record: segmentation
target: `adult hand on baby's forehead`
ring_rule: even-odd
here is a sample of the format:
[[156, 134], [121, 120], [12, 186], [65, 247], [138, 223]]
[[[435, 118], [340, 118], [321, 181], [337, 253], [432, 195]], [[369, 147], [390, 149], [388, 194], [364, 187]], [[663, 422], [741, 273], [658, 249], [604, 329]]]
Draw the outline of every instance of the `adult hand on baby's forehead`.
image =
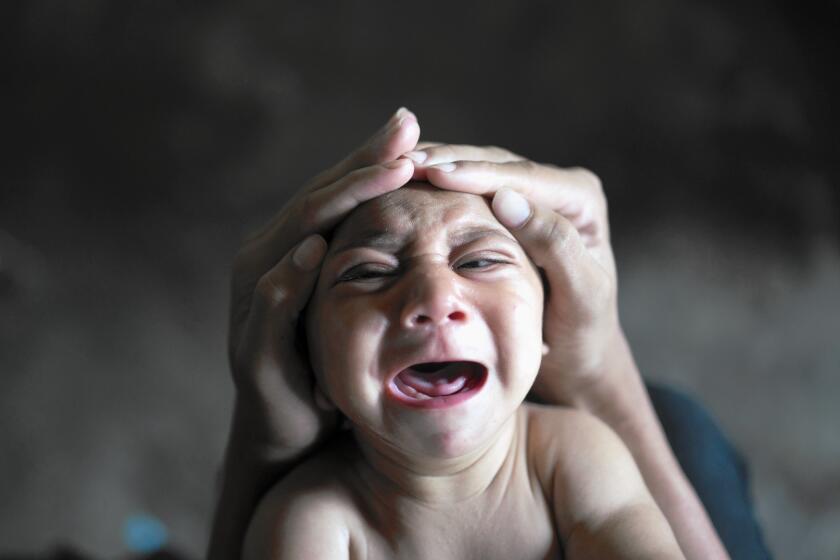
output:
[[574, 402], [578, 391], [597, 380], [609, 355], [622, 340], [616, 302], [617, 283], [614, 260], [610, 242], [606, 200], [598, 176], [582, 168], [563, 169], [552, 165], [535, 163], [502, 148], [428, 143], [405, 155], [415, 162], [415, 177], [421, 177], [441, 188], [493, 197], [492, 207], [497, 217], [514, 235], [534, 262], [543, 272], [550, 288], [544, 316], [544, 339], [547, 349], [534, 390], [552, 402]]
[[572, 223], [587, 246], [593, 248], [602, 243], [609, 244], [609, 230], [606, 201], [599, 178], [589, 170], [580, 167], [561, 168], [551, 164], [542, 164], [531, 161], [506, 149], [493, 146], [454, 145], [426, 142], [420, 142], [417, 150], [407, 153], [406, 157], [415, 162], [415, 178], [422, 178], [441, 188], [493, 197], [499, 190], [506, 188], [514, 190], [536, 204], [553, 210]]
[[397, 111], [376, 134], [340, 162], [318, 175], [287, 202], [265, 226], [247, 240], [236, 256], [233, 269], [229, 332], [229, 353], [238, 399], [247, 401], [242, 408], [248, 411], [249, 432], [265, 447], [302, 448], [309, 446], [334, 423], [335, 413], [317, 405], [318, 392], [304, 357], [298, 355], [295, 346], [298, 315], [312, 292], [327, 245], [321, 236], [361, 203], [407, 184], [413, 173], [412, 161], [398, 157], [415, 148], [420, 132], [416, 117], [405, 108]]
[[243, 538], [252, 513], [267, 484], [289, 469], [337, 426], [338, 415], [324, 399], [319, 405], [318, 392], [306, 357], [301, 356], [295, 343], [298, 327], [298, 316], [313, 290], [326, 249], [326, 241], [320, 236], [361, 203], [402, 186], [410, 180], [414, 167], [408, 159], [397, 160], [403, 153], [415, 148], [420, 132], [416, 117], [407, 109], [399, 109], [381, 130], [340, 162], [317, 176], [280, 209], [271, 221], [244, 243], [236, 257], [233, 269], [229, 330], [229, 354], [236, 390], [236, 396], [223, 483], [208, 558], [234, 558], [240, 556]]
[[413, 113], [401, 107], [377, 133], [335, 165], [319, 174], [297, 192], [275, 215], [272, 219], [250, 237], [239, 250], [234, 263], [230, 339], [231, 346], [235, 346], [248, 311], [253, 290], [261, 276], [277, 263], [288, 250], [309, 235], [325, 233], [362, 202], [400, 187], [409, 181], [414, 169], [410, 161], [397, 158], [405, 152], [414, 148], [419, 137], [419, 126]]

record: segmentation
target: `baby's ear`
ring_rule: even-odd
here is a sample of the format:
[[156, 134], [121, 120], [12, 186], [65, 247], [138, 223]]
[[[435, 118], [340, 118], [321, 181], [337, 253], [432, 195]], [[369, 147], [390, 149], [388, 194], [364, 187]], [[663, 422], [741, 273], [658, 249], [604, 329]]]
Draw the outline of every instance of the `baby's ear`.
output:
[[324, 411], [333, 411], [337, 408], [321, 389], [318, 383], [316, 382], [313, 388], [313, 396], [315, 404], [320, 409]]

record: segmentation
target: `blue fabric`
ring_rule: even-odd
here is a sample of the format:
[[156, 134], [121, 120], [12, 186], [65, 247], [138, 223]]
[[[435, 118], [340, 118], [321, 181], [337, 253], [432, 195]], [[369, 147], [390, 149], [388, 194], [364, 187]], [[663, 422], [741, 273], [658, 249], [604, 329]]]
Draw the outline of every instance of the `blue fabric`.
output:
[[755, 516], [750, 495], [748, 473], [745, 462], [702, 406], [688, 395], [669, 387], [648, 383], [647, 387], [655, 410], [663, 426], [669, 442], [680, 464], [705, 507], [723, 543], [733, 560], [761, 560], [771, 558]]

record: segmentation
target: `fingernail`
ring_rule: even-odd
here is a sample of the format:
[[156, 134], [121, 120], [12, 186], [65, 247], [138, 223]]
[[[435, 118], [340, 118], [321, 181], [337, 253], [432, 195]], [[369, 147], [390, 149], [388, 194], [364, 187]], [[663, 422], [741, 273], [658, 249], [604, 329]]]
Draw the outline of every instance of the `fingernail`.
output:
[[449, 162], [444, 163], [432, 166], [431, 168], [447, 173], [454, 171], [456, 168], [456, 164]]
[[394, 112], [388, 120], [386, 124], [386, 129], [392, 128], [394, 124], [398, 122], [403, 115], [405, 111], [405, 107], [401, 107], [396, 111]]
[[382, 164], [382, 166], [388, 169], [398, 169], [406, 165], [407, 160], [403, 159], [399, 159]]
[[402, 107], [393, 114], [391, 116], [380, 130], [378, 134], [380, 137], [387, 136], [395, 130], [399, 128], [404, 120], [404, 114], [406, 108]]
[[384, 141], [386, 141], [389, 139], [401, 128], [405, 121], [405, 117], [402, 117], [390, 125], [384, 132], [382, 136]]
[[428, 153], [421, 151], [411, 151], [413, 152], [408, 152], [403, 155], [416, 163], [421, 164], [428, 158]]
[[310, 271], [316, 268], [321, 262], [326, 251], [326, 245], [323, 239], [317, 235], [311, 235], [304, 240], [298, 247], [293, 254], [293, 260], [296, 265], [305, 271]]
[[403, 106], [396, 112], [396, 116], [398, 116], [400, 120], [404, 120], [409, 118], [417, 120], [417, 116], [409, 109]]
[[525, 223], [531, 214], [531, 209], [527, 200], [520, 194], [510, 189], [501, 189], [495, 195], [492, 202], [492, 207], [494, 212], [502, 224], [510, 228], [517, 229]]

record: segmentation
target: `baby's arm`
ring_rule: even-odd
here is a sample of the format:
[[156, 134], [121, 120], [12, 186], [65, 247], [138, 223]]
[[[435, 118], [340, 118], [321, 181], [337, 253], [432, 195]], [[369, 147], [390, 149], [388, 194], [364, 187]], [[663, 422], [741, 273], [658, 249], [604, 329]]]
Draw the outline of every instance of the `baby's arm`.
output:
[[538, 452], [544, 454], [537, 462], [554, 469], [550, 476], [552, 497], [558, 534], [564, 539], [566, 555], [572, 559], [602, 558], [629, 559], [684, 559], [671, 527], [650, 494], [630, 453], [618, 437], [604, 424], [594, 417], [579, 411], [556, 409], [539, 409], [533, 417], [536, 425]]

